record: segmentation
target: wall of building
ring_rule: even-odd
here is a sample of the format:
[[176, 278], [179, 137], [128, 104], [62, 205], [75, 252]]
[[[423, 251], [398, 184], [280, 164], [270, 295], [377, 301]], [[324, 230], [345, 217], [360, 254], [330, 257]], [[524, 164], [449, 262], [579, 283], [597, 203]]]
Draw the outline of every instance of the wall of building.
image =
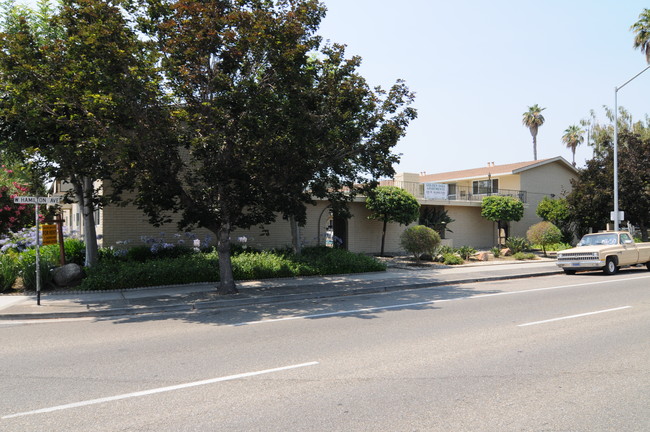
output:
[[459, 247], [465, 245], [471, 246], [477, 249], [488, 249], [492, 247], [496, 244], [496, 233], [495, 224], [481, 217], [481, 210], [480, 206], [444, 206], [448, 214], [455, 221], [448, 226], [453, 232], [447, 232], [446, 238], [452, 240], [454, 247]]
[[564, 197], [564, 193], [571, 190], [571, 185], [570, 180], [576, 178], [576, 174], [568, 167], [558, 162], [544, 165], [521, 172], [520, 177], [522, 191], [523, 190], [527, 191], [527, 203], [522, 221], [511, 223], [511, 236], [525, 237], [528, 229], [533, 225], [542, 220], [536, 214], [536, 210], [539, 203], [544, 197], [554, 195], [556, 199]]

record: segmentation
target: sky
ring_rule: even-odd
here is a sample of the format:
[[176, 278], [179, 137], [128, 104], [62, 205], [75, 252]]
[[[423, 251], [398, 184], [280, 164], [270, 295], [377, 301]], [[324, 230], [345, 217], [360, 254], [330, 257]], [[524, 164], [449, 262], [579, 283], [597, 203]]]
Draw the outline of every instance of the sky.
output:
[[[359, 55], [363, 60], [360, 72], [372, 87], [379, 85], [387, 89], [398, 79], [404, 79], [416, 96], [414, 105], [419, 114], [395, 149], [402, 161], [395, 167], [397, 172], [434, 173], [482, 167], [493, 161], [496, 165], [533, 160], [532, 138], [528, 129], [522, 125], [522, 114], [535, 103], [544, 108], [545, 122], [538, 131], [538, 159], [562, 156], [570, 162], [572, 156], [561, 140], [566, 129], [589, 116], [592, 109], [601, 121], [606, 121], [604, 106], [614, 107], [614, 90], [647, 66], [644, 55], [633, 47], [634, 34], [630, 29], [644, 8], [650, 8], [650, 3], [637, 0], [369, 0], [321, 0], [329, 10], [318, 33], [326, 40], [347, 45], [347, 56]], [[650, 111], [650, 70], [618, 91], [618, 103], [629, 111], [635, 120], [642, 120]], [[577, 167], [581, 167], [592, 155], [592, 149], [584, 143], [576, 152]], [[34, 4], [36, 0], [26, 0], [22, 3]]]
[[[360, 71], [370, 84], [388, 88], [400, 77], [416, 95], [414, 106], [418, 111], [418, 118], [409, 125], [406, 135], [394, 149], [402, 155], [396, 172], [434, 173], [482, 167], [491, 162], [502, 164], [533, 160], [532, 135], [522, 124], [522, 114], [535, 103], [544, 108], [545, 123], [538, 131], [538, 159], [561, 156], [571, 162], [571, 151], [560, 141], [565, 130], [588, 116], [592, 108], [600, 121], [606, 121], [604, 105], [614, 108], [614, 88], [620, 86], [647, 66], [645, 56], [633, 47], [634, 34], [630, 29], [644, 8], [650, 8], [650, 3], [636, 0], [401, 0], [322, 0], [329, 11], [318, 32], [327, 40], [347, 45], [347, 55], [360, 55], [364, 59]], [[618, 91], [618, 105], [626, 108], [636, 120], [643, 120], [650, 111], [650, 70]], [[592, 155], [592, 149], [584, 144], [576, 152], [577, 167], [581, 167]]]

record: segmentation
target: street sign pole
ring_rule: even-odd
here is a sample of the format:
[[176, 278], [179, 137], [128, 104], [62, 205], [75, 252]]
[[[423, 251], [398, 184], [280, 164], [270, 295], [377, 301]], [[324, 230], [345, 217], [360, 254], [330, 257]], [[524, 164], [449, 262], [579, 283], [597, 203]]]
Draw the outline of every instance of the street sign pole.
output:
[[35, 215], [36, 237], [36, 281], [37, 301], [37, 305], [40, 306], [41, 304], [41, 289], [40, 266], [40, 231], [39, 222], [40, 224], [39, 215], [39, 205], [37, 200], [35, 207]]
[[34, 204], [35, 206], [36, 245], [36, 281], [37, 303], [40, 307], [41, 293], [41, 279], [40, 275], [41, 271], [40, 266], [40, 231], [39, 208], [39, 204], [49, 205], [50, 204], [59, 204], [62, 197], [31, 197], [19, 196], [14, 198], [14, 203], [19, 204]]

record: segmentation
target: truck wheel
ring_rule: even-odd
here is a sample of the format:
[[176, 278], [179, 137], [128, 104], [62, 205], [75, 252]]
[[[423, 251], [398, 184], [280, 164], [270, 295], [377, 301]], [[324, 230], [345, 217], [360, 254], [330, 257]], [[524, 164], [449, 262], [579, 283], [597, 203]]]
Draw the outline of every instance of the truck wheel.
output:
[[565, 269], [564, 272], [567, 275], [574, 275], [576, 274], [576, 270], [569, 270]]
[[646, 265], [647, 268], [650, 272], [650, 262], [647, 262]]
[[613, 257], [608, 257], [606, 260], [606, 264], [604, 268], [603, 269], [604, 273], [608, 275], [612, 275], [617, 273], [618, 269], [616, 261]]

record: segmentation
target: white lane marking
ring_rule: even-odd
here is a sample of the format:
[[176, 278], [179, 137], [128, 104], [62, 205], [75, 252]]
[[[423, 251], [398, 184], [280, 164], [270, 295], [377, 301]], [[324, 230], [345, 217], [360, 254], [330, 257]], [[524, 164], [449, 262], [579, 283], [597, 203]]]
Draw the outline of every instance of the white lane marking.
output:
[[67, 322], [88, 321], [92, 321], [98, 319], [95, 317], [79, 317], [77, 318], [51, 318], [43, 319], [23, 320], [19, 321], [11, 320], [0, 320], [0, 325], [18, 325], [39, 324], [43, 324], [62, 323]]
[[7, 415], [3, 416], [2, 419], [8, 419], [25, 416], [52, 412], [108, 402], [130, 398], [146, 396], [154, 394], [172, 391], [211, 384], [226, 381], [239, 379], [304, 367], [319, 365], [318, 361], [299, 364], [264, 370], [233, 375], [211, 379], [193, 382], [160, 388], [142, 391], [120, 395], [67, 404], [31, 411]]
[[521, 294], [544, 291], [561, 289], [602, 284], [617, 282], [623, 280], [634, 280], [650, 278], [650, 276], [639, 277], [623, 279], [617, 279], [595, 282], [540, 288], [527, 290], [474, 295], [465, 297], [459, 297], [448, 299], [442, 299], [412, 303], [388, 305], [358, 309], [316, 314], [302, 315], [271, 319], [267, 319], [230, 324], [231, 328], [232, 327], [272, 323], [286, 321], [297, 320], [354, 314], [407, 307], [429, 305], [438, 303], [480, 298]]
[[578, 318], [593, 315], [610, 312], [622, 310], [631, 308], [631, 306], [625, 306], [621, 307], [603, 310], [585, 313], [568, 316], [539, 321], [522, 324], [518, 325], [518, 327], [522, 327], [541, 324], [553, 322], [563, 320]]

